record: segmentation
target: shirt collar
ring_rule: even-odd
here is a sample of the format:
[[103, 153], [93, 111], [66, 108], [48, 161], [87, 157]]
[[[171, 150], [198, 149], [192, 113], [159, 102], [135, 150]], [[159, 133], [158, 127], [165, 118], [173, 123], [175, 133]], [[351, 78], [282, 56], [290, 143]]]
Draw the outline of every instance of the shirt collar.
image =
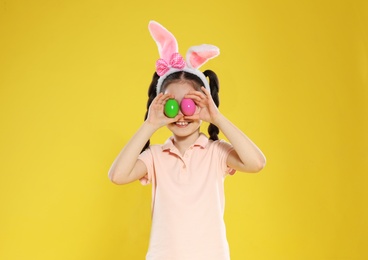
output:
[[[205, 134], [201, 133], [200, 134], [199, 136], [192, 146], [198, 146], [202, 148], [205, 148], [207, 145], [209, 140], [207, 136]], [[163, 144], [162, 149], [163, 150], [173, 150], [174, 148], [176, 149], [173, 142], [173, 136], [171, 136], [171, 137], [167, 139], [165, 143]]]

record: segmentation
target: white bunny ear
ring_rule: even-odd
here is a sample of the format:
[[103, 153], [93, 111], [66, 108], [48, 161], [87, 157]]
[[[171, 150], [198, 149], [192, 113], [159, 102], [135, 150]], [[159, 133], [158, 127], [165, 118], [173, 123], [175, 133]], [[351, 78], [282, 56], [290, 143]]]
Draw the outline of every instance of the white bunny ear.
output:
[[188, 67], [197, 69], [200, 67], [210, 59], [211, 59], [219, 55], [220, 52], [218, 47], [217, 47], [213, 45], [205, 44], [201, 44], [203, 45], [195, 46], [191, 47], [187, 52], [186, 57], [187, 65]]
[[165, 61], [169, 62], [170, 59], [172, 54], [178, 52], [178, 45], [175, 37], [165, 28], [160, 24], [154, 21], [150, 21], [148, 27], [151, 34], [157, 45], [159, 50], [160, 58], [165, 60]]

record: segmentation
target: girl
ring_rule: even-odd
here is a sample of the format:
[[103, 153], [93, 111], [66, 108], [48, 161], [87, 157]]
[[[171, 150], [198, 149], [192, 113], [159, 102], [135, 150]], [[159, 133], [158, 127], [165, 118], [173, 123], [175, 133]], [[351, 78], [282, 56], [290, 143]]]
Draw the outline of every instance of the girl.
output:
[[[149, 96], [145, 121], [114, 161], [109, 172], [109, 177], [115, 184], [124, 184], [139, 180], [144, 184], [152, 183], [152, 224], [149, 249], [146, 258], [150, 260], [228, 260], [230, 256], [223, 217], [224, 211], [224, 188], [223, 183], [226, 176], [234, 174], [236, 170], [244, 172], [258, 172], [265, 166], [265, 157], [253, 142], [218, 110], [218, 80], [216, 74], [209, 70], [202, 73], [197, 69], [208, 60], [219, 55], [218, 47], [210, 45], [195, 46], [189, 49], [185, 61], [177, 51], [177, 43], [175, 37], [158, 23], [150, 21], [149, 30], [159, 49], [161, 59], [156, 62], [156, 71], [149, 89]], [[175, 99], [180, 103], [183, 98], [193, 100], [196, 106], [195, 114], [189, 115], [181, 111], [174, 117], [167, 117], [164, 112], [164, 106], [169, 99]], [[173, 135], [162, 145], [150, 145], [149, 139], [157, 130], [166, 125]], [[201, 121], [209, 122], [208, 131], [210, 138], [200, 132]], [[217, 139], [220, 129], [230, 143]]]

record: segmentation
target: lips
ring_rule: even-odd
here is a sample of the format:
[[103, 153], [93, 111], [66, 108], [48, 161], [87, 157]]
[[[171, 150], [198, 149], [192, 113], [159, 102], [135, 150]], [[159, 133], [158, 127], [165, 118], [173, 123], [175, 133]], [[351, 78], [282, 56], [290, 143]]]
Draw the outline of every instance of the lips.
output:
[[175, 125], [179, 127], [185, 127], [190, 123], [186, 121], [178, 121], [174, 123], [176, 124]]

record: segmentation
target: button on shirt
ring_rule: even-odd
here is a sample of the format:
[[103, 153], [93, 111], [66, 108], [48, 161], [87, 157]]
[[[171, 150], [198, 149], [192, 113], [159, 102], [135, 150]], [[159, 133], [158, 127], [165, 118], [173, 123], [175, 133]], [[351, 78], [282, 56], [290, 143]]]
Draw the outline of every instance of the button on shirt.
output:
[[147, 175], [140, 180], [143, 185], [152, 183], [152, 222], [150, 243], [146, 259], [151, 260], [202, 260], [206, 259], [217, 260], [225, 260], [230, 259], [225, 226], [223, 218], [224, 212], [224, 180], [227, 175], [236, 172], [226, 165], [227, 158], [233, 147], [225, 141], [210, 141], [202, 132], [195, 143], [182, 155], [174, 145], [172, 137], [167, 140], [164, 145], [154, 145], [142, 153], [139, 157], [145, 164], [147, 168]]

